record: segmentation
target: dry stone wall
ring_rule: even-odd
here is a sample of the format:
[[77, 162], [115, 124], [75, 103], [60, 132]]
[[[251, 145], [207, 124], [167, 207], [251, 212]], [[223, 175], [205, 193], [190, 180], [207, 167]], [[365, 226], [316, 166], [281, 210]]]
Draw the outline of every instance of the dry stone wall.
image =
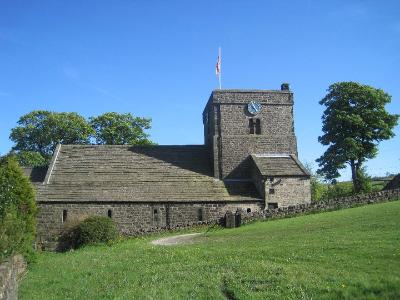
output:
[[353, 207], [370, 204], [385, 202], [389, 201], [400, 200], [400, 189], [396, 189], [392, 190], [384, 190], [367, 194], [363, 194], [346, 197], [329, 199], [305, 204], [296, 205], [274, 209], [267, 209], [265, 210], [248, 212], [244, 210], [240, 211], [242, 223], [247, 223], [256, 220], [264, 219], [281, 218], [289, 217], [303, 214], [307, 214], [317, 212], [329, 211]]
[[0, 300], [18, 300], [18, 283], [24, 273], [26, 269], [26, 263], [21, 255], [16, 255], [3, 262], [0, 266]]
[[[44, 249], [52, 250], [57, 248], [60, 236], [66, 228], [90, 215], [108, 215], [109, 211], [120, 232], [125, 235], [138, 235], [150, 232], [155, 232], [181, 228], [203, 224], [225, 224], [225, 217], [227, 212], [240, 213], [241, 223], [247, 223], [255, 220], [281, 218], [310, 213], [328, 211], [400, 199], [400, 189], [388, 190], [367, 194], [334, 199], [273, 209], [264, 209], [264, 202], [260, 201], [247, 202], [185, 203], [59, 203], [39, 203], [40, 212], [38, 218], [38, 246]], [[67, 211], [67, 216], [63, 215], [63, 211]]]

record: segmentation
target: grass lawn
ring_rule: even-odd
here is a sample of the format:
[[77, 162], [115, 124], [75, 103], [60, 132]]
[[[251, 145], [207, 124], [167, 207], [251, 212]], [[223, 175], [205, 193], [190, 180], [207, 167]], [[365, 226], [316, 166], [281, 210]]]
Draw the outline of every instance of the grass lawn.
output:
[[20, 287], [20, 299], [217, 299], [400, 299], [400, 201], [266, 222], [258, 222], [235, 229], [216, 229], [196, 238], [193, 244], [172, 246], [155, 246], [148, 243], [159, 236], [127, 239], [112, 246], [94, 246], [67, 253], [41, 253], [37, 262], [29, 267], [29, 271]]

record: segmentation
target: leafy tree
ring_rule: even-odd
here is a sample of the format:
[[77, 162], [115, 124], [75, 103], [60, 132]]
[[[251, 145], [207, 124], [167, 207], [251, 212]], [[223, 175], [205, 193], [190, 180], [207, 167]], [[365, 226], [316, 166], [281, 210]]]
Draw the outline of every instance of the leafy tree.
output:
[[330, 180], [339, 177], [339, 170], [345, 168], [347, 163], [350, 166], [352, 174], [352, 179], [355, 192], [359, 192], [363, 189], [362, 177], [360, 172], [364, 162], [368, 159], [374, 158], [378, 151], [377, 146], [380, 141], [392, 138], [394, 135], [393, 128], [397, 125], [398, 115], [390, 115], [385, 109], [385, 105], [391, 101], [391, 96], [379, 89], [353, 82], [341, 82], [331, 85], [328, 90], [328, 94], [318, 103], [327, 106], [322, 117], [324, 134], [318, 138], [319, 142], [329, 147], [326, 151], [317, 161], [320, 167], [318, 173]]
[[58, 143], [69, 144], [86, 144], [90, 142], [90, 136], [93, 132], [93, 130], [85, 119], [76, 113], [61, 113], [40, 110], [33, 111], [21, 117], [18, 122], [19, 125], [11, 130], [10, 139], [16, 143], [12, 150], [21, 151], [30, 151], [38, 153], [48, 160], [51, 156], [55, 148]]
[[9, 156], [4, 158], [0, 159], [0, 260], [3, 258], [16, 252], [22, 253], [26, 255], [33, 253], [32, 245], [35, 235], [36, 221], [35, 219], [37, 211], [34, 189], [28, 178], [23, 173], [14, 156]]
[[14, 155], [18, 161], [21, 166], [38, 167], [40, 167], [48, 165], [48, 162], [40, 153], [32, 151], [22, 151], [14, 152], [16, 151], [11, 151], [9, 155]]
[[114, 112], [109, 112], [99, 116], [90, 118], [90, 123], [95, 131], [96, 144], [129, 145], [145, 145], [154, 144], [148, 139], [149, 135], [144, 131], [151, 128], [151, 119], [136, 117], [129, 113], [122, 114]]

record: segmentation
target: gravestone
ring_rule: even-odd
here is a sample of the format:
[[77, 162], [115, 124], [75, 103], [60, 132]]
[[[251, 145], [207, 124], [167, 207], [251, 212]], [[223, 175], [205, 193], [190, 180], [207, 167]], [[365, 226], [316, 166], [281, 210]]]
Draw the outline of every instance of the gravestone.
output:
[[225, 215], [225, 227], [228, 228], [235, 228], [235, 214], [233, 212], [229, 211], [227, 211]]
[[242, 220], [241, 211], [239, 210], [237, 210], [235, 214], [235, 227], [240, 227], [242, 222]]

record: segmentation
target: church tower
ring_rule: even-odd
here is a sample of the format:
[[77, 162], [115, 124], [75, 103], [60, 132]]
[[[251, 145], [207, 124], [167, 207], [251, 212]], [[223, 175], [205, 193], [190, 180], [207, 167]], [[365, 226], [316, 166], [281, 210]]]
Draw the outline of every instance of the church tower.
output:
[[[283, 83], [280, 90], [214, 90], [211, 95], [203, 112], [205, 145], [209, 148], [215, 178], [225, 181], [243, 181], [252, 180], [262, 196], [268, 201], [274, 201], [281, 206], [292, 204], [285, 201], [279, 197], [286, 197], [283, 190], [289, 188], [294, 195], [301, 190], [294, 204], [308, 202], [310, 198], [309, 187], [303, 188], [308, 183], [301, 182], [300, 186], [291, 186], [295, 177], [307, 180], [309, 185], [309, 175], [297, 158], [297, 142], [294, 130], [293, 107], [293, 94], [289, 88], [289, 84]], [[283, 191], [278, 196], [279, 189]], [[280, 180], [278, 185], [277, 178]]]
[[210, 147], [214, 164], [214, 177], [221, 179], [246, 179], [250, 178], [248, 158], [252, 154], [292, 154], [297, 156], [297, 143], [294, 131], [293, 112], [293, 94], [289, 89], [289, 84], [282, 84], [281, 90], [214, 90], [211, 95], [203, 113], [205, 144]]

